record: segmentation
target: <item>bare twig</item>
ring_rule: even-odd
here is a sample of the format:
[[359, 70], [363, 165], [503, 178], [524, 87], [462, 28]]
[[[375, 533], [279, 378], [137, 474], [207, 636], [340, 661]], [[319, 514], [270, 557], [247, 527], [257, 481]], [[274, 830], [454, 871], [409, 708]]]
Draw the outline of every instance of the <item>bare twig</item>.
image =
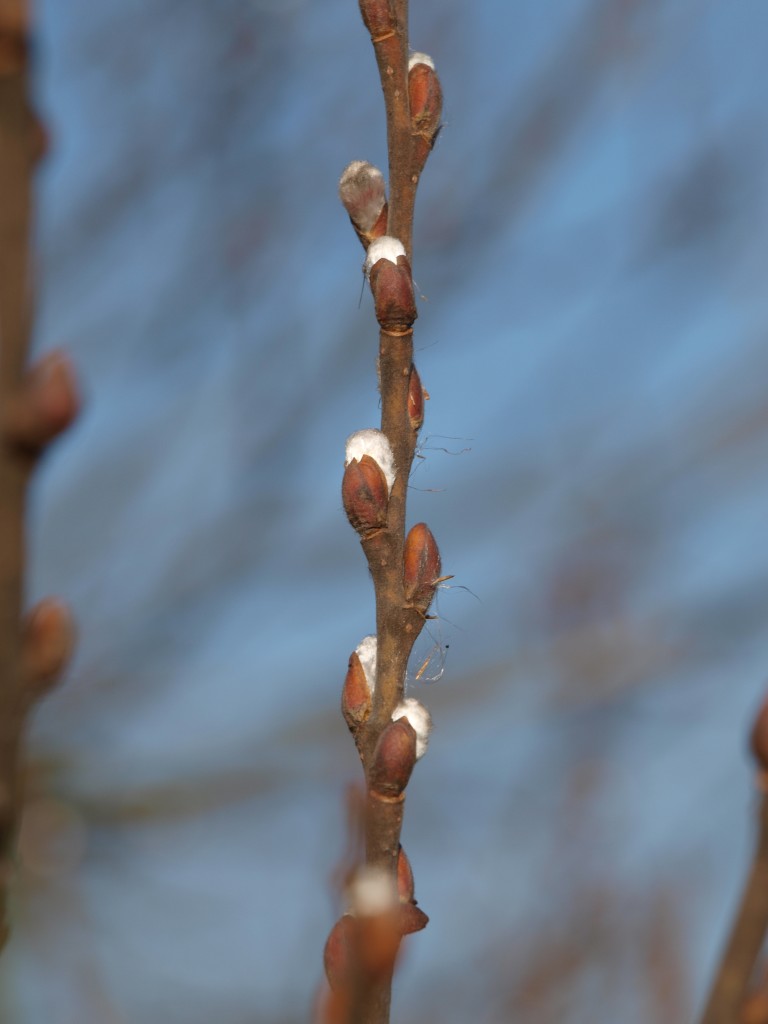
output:
[[41, 154], [41, 128], [28, 102], [28, 8], [24, 0], [0, 0], [0, 951], [8, 939], [7, 904], [21, 796], [20, 755], [25, 718], [33, 700], [44, 694], [70, 654], [73, 631], [68, 612], [58, 602], [44, 602], [23, 624], [22, 620], [25, 494], [29, 475], [42, 448], [68, 426], [78, 411], [71, 368], [60, 354], [51, 355], [30, 372], [25, 370], [31, 323], [30, 245], [33, 167]]
[[[6, 3], [0, 9], [0, 191], [0, 400], [3, 413], [21, 380], [29, 333], [29, 246], [32, 164], [30, 151], [31, 119], [27, 101], [25, 35], [20, 6]], [[6, 903], [19, 796], [18, 761], [25, 706], [19, 685], [20, 615], [22, 592], [23, 524], [24, 493], [28, 469], [26, 462], [6, 441], [0, 452], [0, 949], [7, 939]]]
[[349, 165], [340, 182], [340, 195], [367, 254], [366, 267], [380, 329], [378, 367], [381, 402], [381, 430], [363, 430], [349, 437], [342, 494], [347, 515], [359, 534], [373, 580], [376, 599], [376, 636], [366, 638], [350, 659], [341, 706], [360, 753], [367, 784], [365, 827], [366, 865], [392, 895], [391, 907], [385, 900], [372, 920], [352, 905], [353, 924], [345, 916], [334, 926], [326, 950], [326, 973], [336, 994], [344, 990], [348, 1021], [357, 1024], [388, 1024], [392, 976], [401, 936], [425, 927], [428, 919], [416, 905], [408, 866], [409, 885], [402, 884], [402, 864], [408, 864], [400, 845], [405, 790], [416, 760], [424, 753], [430, 723], [428, 712], [415, 700], [403, 701], [407, 664], [440, 577], [440, 555], [427, 525], [418, 523], [406, 536], [406, 493], [418, 432], [422, 424], [425, 393], [413, 362], [413, 324], [417, 316], [411, 271], [414, 202], [420, 175], [440, 127], [442, 93], [432, 60], [421, 53], [408, 57], [407, 0], [360, 0], [361, 12], [375, 50], [386, 107], [389, 168], [389, 203], [380, 171], [361, 161]]

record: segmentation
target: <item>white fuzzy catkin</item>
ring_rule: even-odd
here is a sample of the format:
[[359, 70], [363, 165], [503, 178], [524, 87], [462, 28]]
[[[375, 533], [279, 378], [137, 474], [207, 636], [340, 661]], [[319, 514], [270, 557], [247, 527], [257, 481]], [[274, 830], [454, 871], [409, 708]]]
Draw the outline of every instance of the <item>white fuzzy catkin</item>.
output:
[[345, 208], [359, 230], [369, 232], [377, 221], [386, 201], [386, 188], [382, 172], [373, 165], [365, 161], [353, 161], [344, 169], [339, 184], [339, 195]]
[[374, 240], [369, 246], [364, 263], [364, 272], [369, 278], [372, 267], [381, 259], [386, 259], [390, 262], [396, 264], [398, 256], [406, 256], [405, 248], [400, 240], [391, 236], [384, 235]]
[[377, 635], [368, 635], [359, 643], [355, 650], [357, 654], [364, 672], [365, 677], [368, 684], [370, 694], [373, 695], [375, 690], [377, 662]]
[[427, 708], [414, 698], [407, 698], [396, 706], [392, 714], [392, 722], [405, 717], [416, 733], [416, 756], [417, 760], [421, 758], [427, 750], [429, 735], [432, 728], [432, 720]]
[[415, 51], [409, 58], [408, 69], [409, 71], [415, 66], [419, 64], [423, 64], [435, 71], [435, 65], [433, 60], [429, 55]]
[[345, 467], [354, 460], [360, 461], [364, 455], [370, 456], [380, 467], [384, 475], [390, 494], [395, 478], [395, 467], [394, 456], [389, 442], [385, 434], [376, 428], [367, 428], [351, 434], [346, 441]]
[[393, 910], [398, 904], [396, 887], [393, 879], [389, 873], [381, 868], [373, 867], [363, 867], [357, 870], [347, 889], [347, 897], [351, 916], [372, 917], [381, 915]]

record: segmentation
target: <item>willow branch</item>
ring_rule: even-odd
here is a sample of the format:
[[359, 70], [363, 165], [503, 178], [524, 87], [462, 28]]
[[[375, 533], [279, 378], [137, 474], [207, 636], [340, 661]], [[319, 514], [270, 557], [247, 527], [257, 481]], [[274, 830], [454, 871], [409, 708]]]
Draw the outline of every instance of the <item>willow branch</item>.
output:
[[413, 214], [417, 182], [411, 181], [411, 122], [408, 93], [408, 0], [390, 0], [380, 3], [371, 3], [361, 0], [361, 12], [371, 34], [385, 102], [387, 134], [389, 181], [389, 210], [387, 234], [400, 239], [410, 260], [412, 247]]
[[428, 919], [414, 900], [412, 875], [400, 843], [406, 788], [416, 761], [425, 753], [431, 721], [428, 711], [414, 698], [405, 698], [406, 671], [413, 645], [424, 626], [436, 586], [441, 580], [439, 551], [430, 530], [421, 522], [406, 532], [407, 489], [426, 395], [413, 362], [413, 324], [417, 317], [411, 266], [414, 202], [420, 175], [439, 129], [442, 95], [432, 59], [421, 53], [408, 57], [407, 0], [358, 0], [375, 51], [386, 108], [389, 174], [389, 196], [381, 172], [366, 161], [353, 161], [340, 180], [340, 196], [366, 253], [365, 270], [370, 284], [379, 330], [378, 376], [381, 399], [381, 428], [360, 430], [348, 438], [342, 496], [348, 519], [359, 535], [373, 581], [376, 603], [376, 635], [364, 638], [350, 659], [342, 697], [342, 711], [357, 745], [366, 778], [365, 869], [378, 893], [373, 913], [369, 897], [351, 901], [351, 909], [335, 925], [326, 944], [325, 967], [331, 989], [334, 1024], [388, 1024], [392, 978], [401, 937], [425, 927]]
[[[29, 335], [29, 245], [31, 214], [31, 118], [27, 98], [26, 27], [22, 5], [5, 3], [0, 8], [0, 411], [4, 413], [21, 382]], [[24, 503], [28, 466], [27, 460], [3, 437], [0, 447], [0, 949], [8, 939], [7, 892], [12, 870], [13, 849], [19, 800], [19, 756], [25, 709], [20, 680], [21, 619]]]
[[22, 620], [25, 498], [30, 473], [44, 448], [73, 421], [79, 406], [71, 364], [61, 352], [50, 353], [29, 370], [26, 366], [31, 324], [31, 296], [30, 243], [32, 212], [32, 180], [34, 168], [44, 151], [44, 133], [28, 102], [28, 8], [25, 0], [0, 0], [0, 951], [9, 936], [8, 897], [13, 874], [15, 840], [18, 827], [22, 792], [21, 752], [25, 721], [32, 704], [49, 691], [70, 656], [75, 630], [66, 606], [47, 598]]

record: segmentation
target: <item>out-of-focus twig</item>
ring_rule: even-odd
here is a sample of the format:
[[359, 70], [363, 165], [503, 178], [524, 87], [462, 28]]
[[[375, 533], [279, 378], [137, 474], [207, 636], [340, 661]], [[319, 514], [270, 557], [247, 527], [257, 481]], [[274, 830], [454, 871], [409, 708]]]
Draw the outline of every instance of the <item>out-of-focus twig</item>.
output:
[[740, 1020], [748, 989], [768, 928], [768, 775], [768, 702], [766, 702], [757, 717], [752, 735], [752, 749], [760, 769], [758, 782], [761, 794], [758, 816], [758, 835], [752, 863], [738, 910], [701, 1019], [701, 1024], [736, 1024]]
[[26, 620], [22, 620], [25, 497], [28, 479], [37, 457], [49, 442], [72, 422], [79, 405], [70, 364], [60, 353], [51, 354], [29, 371], [26, 366], [31, 324], [32, 291], [30, 250], [33, 170], [41, 154], [44, 134], [28, 100], [29, 14], [26, 0], [0, 0], [0, 951], [9, 935], [7, 908], [21, 798], [21, 744], [27, 712], [36, 698], [44, 694], [67, 660], [72, 647], [73, 629], [68, 611], [58, 602], [44, 601]]

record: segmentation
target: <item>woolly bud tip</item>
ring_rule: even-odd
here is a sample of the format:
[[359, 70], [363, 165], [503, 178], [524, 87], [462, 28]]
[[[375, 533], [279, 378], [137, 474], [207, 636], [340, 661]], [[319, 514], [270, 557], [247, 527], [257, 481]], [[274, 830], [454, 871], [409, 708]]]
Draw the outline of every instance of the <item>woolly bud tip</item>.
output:
[[436, 584], [441, 577], [441, 560], [438, 547], [433, 535], [425, 523], [418, 523], [413, 526], [407, 535], [404, 548], [404, 591], [406, 599], [422, 611], [426, 611], [433, 596]]
[[390, 874], [381, 868], [373, 867], [362, 867], [356, 871], [348, 887], [347, 894], [351, 914], [356, 917], [372, 917], [385, 914], [392, 910], [398, 902], [396, 889]]
[[350, 218], [357, 229], [364, 234], [370, 233], [378, 220], [386, 202], [386, 192], [384, 178], [381, 171], [373, 165], [364, 161], [353, 161], [344, 170], [339, 183], [339, 192], [340, 198]]
[[391, 236], [383, 235], [372, 242], [368, 248], [364, 264], [365, 276], [370, 277], [371, 270], [379, 260], [384, 259], [396, 265], [399, 256], [406, 256], [405, 248], [400, 240]]
[[368, 635], [362, 639], [355, 650], [364, 673], [371, 695], [375, 692], [377, 664], [377, 639], [376, 635]]
[[425, 65], [434, 71], [435, 69], [435, 65], [433, 60], [429, 55], [419, 52], [415, 52], [409, 57], [408, 70], [412, 70], [415, 66], [421, 64]]
[[407, 718], [403, 717], [399, 720], [389, 723], [383, 730], [375, 747], [369, 777], [369, 783], [372, 791], [380, 795], [391, 798], [398, 798], [406, 788], [416, 760], [417, 733]]
[[395, 467], [394, 456], [388, 439], [379, 429], [369, 428], [352, 433], [346, 440], [346, 450], [345, 467], [355, 460], [360, 461], [366, 455], [375, 461], [383, 473], [390, 493], [395, 477]]
[[407, 698], [397, 706], [392, 714], [392, 722], [406, 720], [416, 733], [416, 760], [420, 759], [427, 750], [429, 737], [432, 727], [432, 720], [427, 708], [414, 698]]

